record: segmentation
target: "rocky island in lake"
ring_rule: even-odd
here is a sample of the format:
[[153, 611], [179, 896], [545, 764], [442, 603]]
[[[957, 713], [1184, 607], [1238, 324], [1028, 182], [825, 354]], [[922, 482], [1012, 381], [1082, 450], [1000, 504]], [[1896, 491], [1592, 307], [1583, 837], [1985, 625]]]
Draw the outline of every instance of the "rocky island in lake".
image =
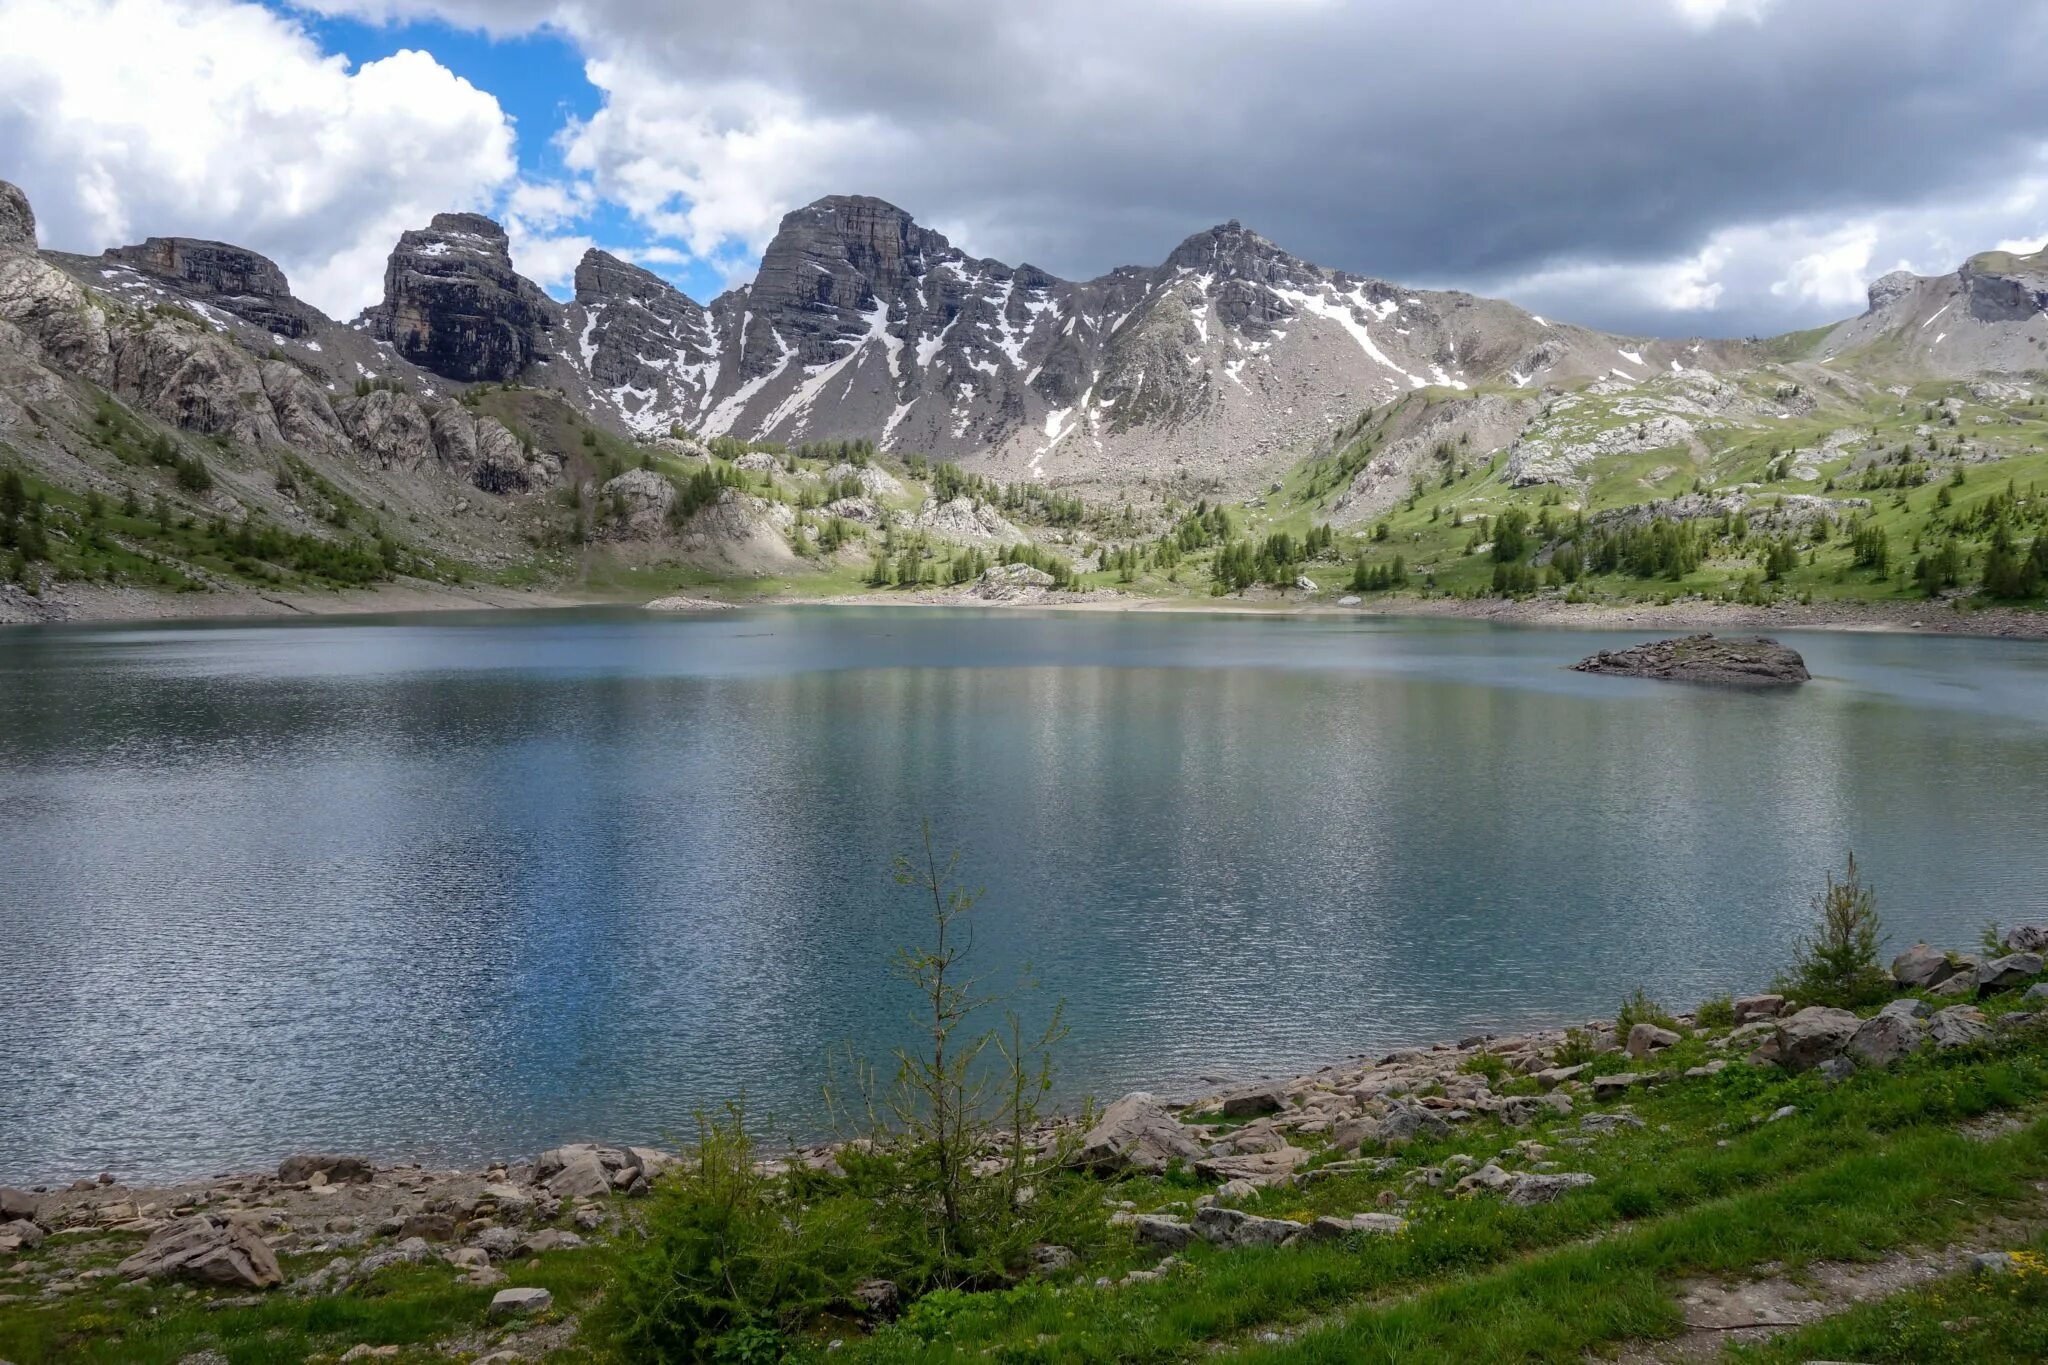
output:
[[1811, 680], [1802, 655], [1775, 640], [1763, 637], [1720, 638], [1710, 634], [1698, 634], [1652, 642], [1617, 651], [1600, 651], [1572, 666], [1575, 671], [1695, 682], [1770, 687], [1797, 685]]

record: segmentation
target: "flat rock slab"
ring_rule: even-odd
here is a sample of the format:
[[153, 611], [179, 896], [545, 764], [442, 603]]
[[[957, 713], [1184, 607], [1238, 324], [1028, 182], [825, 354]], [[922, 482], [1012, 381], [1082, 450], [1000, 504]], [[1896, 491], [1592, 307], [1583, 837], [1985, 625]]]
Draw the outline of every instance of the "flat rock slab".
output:
[[1601, 651], [1572, 666], [1574, 671], [1727, 685], [1769, 687], [1795, 685], [1811, 680], [1801, 654], [1766, 637], [1718, 637], [1707, 633], [1647, 643], [1618, 651]]

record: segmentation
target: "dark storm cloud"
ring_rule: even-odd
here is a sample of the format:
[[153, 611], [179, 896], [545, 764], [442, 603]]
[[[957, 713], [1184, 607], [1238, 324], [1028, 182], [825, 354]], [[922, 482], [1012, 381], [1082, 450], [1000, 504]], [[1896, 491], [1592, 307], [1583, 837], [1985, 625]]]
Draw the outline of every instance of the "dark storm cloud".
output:
[[[1778, 262], [1751, 236], [1716, 260], [1717, 310], [1674, 310], [1650, 273], [1715, 245], [1717, 232], [1799, 218], [1816, 237], [1888, 214], [1869, 250], [1873, 273], [1909, 255], [1978, 249], [1970, 232], [2039, 232], [2048, 214], [2023, 203], [2048, 126], [2048, 8], [1971, 0], [1600, 0], [1326, 3], [1309, 0], [1088, 0], [741, 4], [606, 0], [516, 9], [461, 0], [418, 0], [457, 22], [561, 25], [584, 47], [609, 103], [580, 137], [599, 190], [636, 172], [642, 198], [670, 162], [688, 191], [669, 207], [755, 240], [764, 229], [742, 202], [770, 181], [778, 209], [839, 190], [884, 194], [930, 221], [958, 226], [970, 248], [1077, 276], [1160, 258], [1182, 235], [1233, 216], [1319, 263], [1405, 280], [1491, 290], [1572, 280], [1588, 297], [1560, 300], [1579, 319], [1656, 330], [1750, 331], [1840, 311], [1840, 293], [1787, 286], [1783, 272], [1807, 246], [1789, 239]], [[743, 88], [786, 100], [791, 124], [751, 145], [763, 160], [719, 164], [747, 132]], [[701, 131], [701, 141], [674, 136], [678, 120]]]

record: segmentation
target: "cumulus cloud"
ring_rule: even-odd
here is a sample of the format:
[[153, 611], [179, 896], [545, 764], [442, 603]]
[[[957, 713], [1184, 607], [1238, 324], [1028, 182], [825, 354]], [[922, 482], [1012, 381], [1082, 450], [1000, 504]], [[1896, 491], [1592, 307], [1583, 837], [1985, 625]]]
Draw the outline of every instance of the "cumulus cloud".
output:
[[249, 246], [279, 260], [298, 294], [333, 314], [350, 315], [380, 294], [383, 262], [399, 232], [442, 210], [488, 206], [515, 172], [513, 129], [494, 96], [459, 78], [425, 52], [408, 50], [357, 67], [321, 48], [298, 24], [256, 4], [227, 0], [0, 0], [0, 175], [21, 183], [36, 208], [43, 245], [88, 253], [155, 234], [213, 237]]

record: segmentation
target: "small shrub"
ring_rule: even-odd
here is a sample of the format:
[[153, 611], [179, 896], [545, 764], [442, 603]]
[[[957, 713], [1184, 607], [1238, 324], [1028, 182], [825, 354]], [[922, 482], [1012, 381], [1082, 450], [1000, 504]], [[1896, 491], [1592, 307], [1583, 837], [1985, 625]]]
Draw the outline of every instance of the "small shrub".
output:
[[741, 1107], [735, 1103], [723, 1116], [699, 1116], [699, 1138], [676, 1174], [657, 1182], [640, 1233], [621, 1242], [615, 1275], [599, 1312], [599, 1328], [625, 1359], [716, 1361], [774, 1358], [734, 1353], [757, 1348], [786, 1325], [794, 1325], [839, 1304], [855, 1284], [872, 1272], [878, 1260], [867, 1200], [843, 1195], [798, 1202], [756, 1166]]
[[1724, 993], [1704, 1001], [1697, 1007], [1694, 1017], [1699, 1028], [1716, 1028], [1732, 1026], [1735, 1020], [1732, 997]]
[[1803, 1003], [1849, 1008], [1876, 1003], [1891, 995], [1891, 980], [1879, 962], [1882, 933], [1874, 889], [1863, 882], [1852, 852], [1843, 881], [1828, 874], [1825, 888], [1813, 900], [1817, 923], [1812, 933], [1800, 939], [1792, 968], [1777, 980], [1779, 990]]
[[1648, 1023], [1667, 1030], [1678, 1030], [1677, 1021], [1668, 1010], [1647, 995], [1639, 986], [1623, 1003], [1617, 1015], [1616, 1024], [1618, 1036], [1625, 1040], [1635, 1024]]
[[1566, 1030], [1564, 1042], [1555, 1050], [1554, 1061], [1557, 1066], [1587, 1065], [1600, 1055], [1598, 1044], [1593, 1034], [1584, 1029], [1574, 1027]]
[[1483, 1076], [1491, 1083], [1497, 1083], [1507, 1075], [1509, 1069], [1506, 1060], [1498, 1052], [1480, 1051], [1460, 1063], [1459, 1070], [1464, 1073]]

